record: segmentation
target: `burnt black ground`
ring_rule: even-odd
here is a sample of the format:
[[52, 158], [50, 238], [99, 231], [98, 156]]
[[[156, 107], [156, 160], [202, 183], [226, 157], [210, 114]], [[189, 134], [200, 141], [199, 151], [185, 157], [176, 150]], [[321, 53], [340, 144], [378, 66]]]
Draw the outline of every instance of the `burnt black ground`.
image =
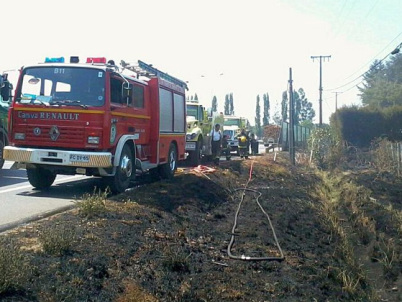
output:
[[[95, 218], [84, 218], [75, 210], [40, 221], [7, 233], [6, 237], [22, 247], [30, 268], [29, 278], [16, 289], [0, 296], [2, 301], [260, 301], [369, 301], [368, 293], [378, 285], [358, 283], [356, 292], [352, 293], [346, 291], [339, 275], [345, 268], [344, 260], [338, 257], [336, 252], [340, 239], [330, 231], [328, 223], [314, 205], [318, 203], [313, 190], [322, 181], [309, 169], [292, 167], [285, 158], [280, 157], [275, 161], [271, 154], [243, 161], [222, 162], [213, 173], [200, 174], [187, 167], [180, 169], [172, 181], [147, 182], [134, 188], [123, 194], [110, 197], [107, 203], [107, 212]], [[271, 220], [285, 257], [285, 261], [245, 261], [230, 259], [227, 252], [236, 210], [241, 199], [241, 191], [235, 190], [246, 186], [262, 194], [259, 201]], [[247, 191], [239, 215], [238, 226], [232, 251], [234, 255], [258, 256], [278, 256], [279, 252], [267, 219], [255, 202], [255, 193]], [[38, 240], [38, 234], [49, 229], [61, 229], [72, 230], [76, 234], [74, 244], [69, 252], [61, 256], [54, 256], [44, 253]], [[391, 291], [402, 275], [399, 271], [396, 279], [389, 283], [383, 275], [378, 277], [384, 284], [383, 296], [392, 301], [397, 301], [400, 288], [395, 292]], [[400, 207], [400, 191], [399, 183], [395, 183], [396, 187], [386, 184], [393, 196], [382, 196]], [[362, 181], [356, 173], [352, 181]]]

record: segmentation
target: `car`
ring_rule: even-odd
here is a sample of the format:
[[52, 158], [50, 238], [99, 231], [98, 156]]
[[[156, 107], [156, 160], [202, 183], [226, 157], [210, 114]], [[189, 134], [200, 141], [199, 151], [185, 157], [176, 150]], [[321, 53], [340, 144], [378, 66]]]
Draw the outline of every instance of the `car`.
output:
[[275, 143], [275, 140], [271, 137], [270, 137], [266, 139], [264, 143], [264, 146], [270, 146], [270, 145]]

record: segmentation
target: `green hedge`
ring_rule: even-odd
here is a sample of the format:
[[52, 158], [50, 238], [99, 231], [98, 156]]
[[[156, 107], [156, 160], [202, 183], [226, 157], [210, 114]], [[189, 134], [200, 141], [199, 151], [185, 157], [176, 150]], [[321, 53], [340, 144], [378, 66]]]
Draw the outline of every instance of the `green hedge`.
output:
[[344, 107], [332, 115], [330, 120], [331, 126], [337, 133], [342, 140], [354, 146], [362, 148], [369, 147], [372, 141], [380, 137], [386, 137], [391, 141], [402, 141], [402, 106], [395, 106], [380, 110], [367, 107], [363, 108], [354, 107]]

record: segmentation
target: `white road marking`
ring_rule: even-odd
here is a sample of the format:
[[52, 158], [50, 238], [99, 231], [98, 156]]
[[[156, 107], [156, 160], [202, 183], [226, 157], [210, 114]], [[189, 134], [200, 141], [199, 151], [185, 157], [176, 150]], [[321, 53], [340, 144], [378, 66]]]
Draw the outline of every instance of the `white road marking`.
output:
[[[19, 190], [23, 189], [32, 188], [32, 186], [30, 185], [26, 185], [24, 186], [20, 186], [3, 190], [0, 190], [0, 194], [10, 192]], [[54, 183], [56, 183], [64, 181], [68, 181], [78, 177], [80, 176], [75, 175], [77, 176], [73, 176], [56, 180], [55, 181]]]

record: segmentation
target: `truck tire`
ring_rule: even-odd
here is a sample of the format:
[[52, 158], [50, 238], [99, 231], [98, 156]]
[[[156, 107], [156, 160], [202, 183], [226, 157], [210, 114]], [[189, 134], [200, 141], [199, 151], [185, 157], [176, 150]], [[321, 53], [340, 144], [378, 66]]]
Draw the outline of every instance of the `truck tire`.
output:
[[173, 178], [175, 173], [177, 169], [177, 153], [176, 146], [172, 143], [171, 143], [169, 148], [168, 159], [167, 163], [163, 164], [164, 165], [159, 166], [159, 173], [162, 179], [169, 179]]
[[120, 158], [119, 165], [117, 166], [115, 175], [112, 177], [107, 177], [106, 180], [107, 184], [110, 188], [113, 193], [121, 193], [125, 191], [130, 185], [131, 180], [134, 180], [135, 176], [135, 166], [133, 158], [134, 158], [130, 147], [126, 143], [122, 150]]
[[0, 142], [0, 170], [3, 167], [4, 163], [5, 162], [3, 158], [3, 153], [4, 143], [1, 139]]
[[196, 143], [196, 147], [194, 151], [189, 153], [190, 165], [195, 166], [196, 166], [200, 165], [202, 156], [202, 141], [200, 140]]
[[57, 175], [57, 174], [49, 170], [39, 167], [36, 167], [32, 168], [27, 168], [27, 175], [29, 183], [35, 188], [40, 190], [49, 188], [53, 183]]

